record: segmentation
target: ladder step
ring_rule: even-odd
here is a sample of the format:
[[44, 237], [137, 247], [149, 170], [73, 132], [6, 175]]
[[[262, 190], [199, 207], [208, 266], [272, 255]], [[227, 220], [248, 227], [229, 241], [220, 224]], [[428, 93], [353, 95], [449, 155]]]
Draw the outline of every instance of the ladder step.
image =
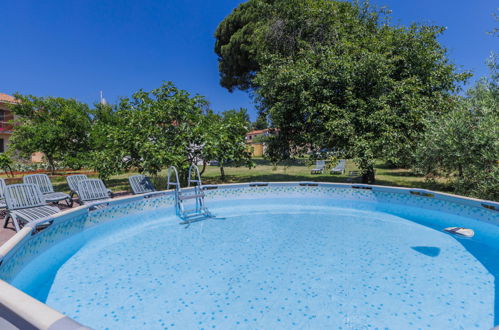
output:
[[202, 193], [200, 194], [183, 195], [180, 195], [178, 196], [179, 200], [184, 200], [200, 198], [204, 198], [206, 196]]
[[204, 216], [208, 214], [209, 213], [205, 210], [200, 210], [202, 211], [196, 210], [190, 210], [188, 211], [187, 211], [182, 214], [182, 218], [189, 218], [193, 217]]
[[[212, 217], [212, 215], [204, 205], [204, 200], [205, 194], [201, 190], [203, 189], [199, 170], [196, 165], [191, 165], [189, 169], [188, 178], [188, 187], [191, 187], [191, 183], [195, 185], [193, 190], [183, 191], [179, 183], [178, 176], [175, 168], [171, 167], [176, 175], [175, 179], [176, 179], [175, 185], [176, 211], [177, 215], [188, 222], [200, 217], [206, 218], [207, 217]], [[195, 200], [195, 208], [186, 210], [183, 202], [187, 200]], [[169, 168], [168, 175], [168, 183], [171, 184], [170, 177], [171, 171]], [[193, 180], [192, 173], [196, 176]]]

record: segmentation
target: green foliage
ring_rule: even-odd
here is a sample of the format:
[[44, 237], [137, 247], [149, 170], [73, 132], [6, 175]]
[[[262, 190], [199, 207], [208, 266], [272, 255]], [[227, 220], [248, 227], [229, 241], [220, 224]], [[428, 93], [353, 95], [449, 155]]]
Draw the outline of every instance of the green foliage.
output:
[[499, 166], [498, 162], [499, 148], [499, 89], [497, 69], [497, 60], [491, 62], [492, 75], [489, 80], [481, 79], [474, 87], [469, 90], [465, 99], [461, 100], [452, 111], [429, 121], [429, 128], [420, 143], [417, 152], [417, 169], [425, 174], [430, 178], [442, 175], [451, 179], [456, 193], [470, 195], [481, 198], [499, 200]]
[[204, 124], [204, 131], [202, 153], [201, 157], [205, 160], [214, 160], [218, 161], [220, 169], [221, 179], [224, 180], [225, 178], [224, 166], [228, 164], [239, 166], [246, 166], [250, 168], [254, 165], [251, 159], [251, 154], [247, 149], [245, 142], [245, 134], [247, 133], [250, 123], [245, 110], [230, 110], [219, 114], [210, 113], [205, 117]]
[[202, 96], [192, 96], [186, 91], [177, 89], [171, 82], [149, 92], [141, 90], [137, 92], [129, 99], [122, 99], [119, 105], [114, 109], [101, 107], [96, 109], [96, 119], [92, 135], [96, 148], [92, 156], [94, 166], [103, 178], [134, 168], [155, 176], [165, 166], [173, 165], [182, 170], [189, 166], [201, 152], [199, 147], [202, 143], [202, 126], [203, 112], [208, 104]]
[[251, 89], [259, 87], [254, 82], [254, 78], [264, 65], [268, 64], [268, 55], [277, 55], [284, 57], [292, 57], [301, 50], [314, 48], [323, 44], [333, 45], [337, 42], [340, 34], [345, 35], [351, 34], [353, 40], [359, 27], [350, 18], [355, 15], [363, 15], [363, 20], [370, 25], [376, 24], [377, 14], [368, 11], [366, 6], [360, 7], [354, 6], [347, 2], [320, 0], [250, 0], [240, 5], [220, 23], [215, 33], [216, 40], [215, 51], [219, 58], [219, 69], [221, 76], [221, 85], [231, 91], [236, 88], [243, 90]]
[[[452, 94], [468, 74], [457, 74], [453, 65], [448, 63], [445, 50], [436, 39], [444, 29], [438, 27], [413, 25], [408, 27], [390, 25], [387, 13], [370, 8], [367, 4], [320, 0], [250, 0], [239, 7], [221, 23], [216, 35], [222, 87], [244, 89], [253, 88], [262, 113], [267, 114], [274, 126], [280, 128], [280, 134], [269, 144], [271, 159], [283, 159], [309, 152], [317, 153], [323, 150], [334, 150], [338, 156], [355, 158], [363, 175], [363, 182], [374, 182], [374, 159], [384, 159], [398, 165], [407, 165], [412, 159], [412, 152], [419, 135], [425, 128], [425, 118], [449, 111], [452, 104]], [[263, 7], [266, 11], [266, 15], [258, 15]]]
[[267, 120], [267, 116], [264, 114], [259, 114], [255, 122], [252, 123], [252, 129], [255, 130], [261, 130], [269, 128]]
[[219, 160], [223, 174], [223, 166], [229, 162], [251, 166], [250, 159], [244, 144], [244, 138], [250, 120], [245, 109], [227, 111], [221, 115], [215, 114], [207, 108], [207, 102], [202, 96], [191, 96], [188, 92], [176, 88], [170, 81], [150, 92], [140, 90], [129, 99], [122, 99], [119, 105], [114, 108], [106, 105], [97, 105], [94, 111], [94, 123], [91, 136], [95, 149], [92, 155], [92, 164], [103, 178], [133, 169], [155, 176], [165, 167], [173, 165], [179, 169], [181, 179], [187, 175], [187, 168], [200, 160]]
[[[92, 111], [86, 105], [70, 99], [56, 98], [39, 98], [32, 96], [15, 95], [20, 102], [12, 107], [19, 125], [12, 138], [12, 147], [23, 156], [28, 156], [37, 151], [43, 152], [53, 172], [57, 166], [71, 167], [76, 170], [88, 165], [99, 172], [100, 177], [107, 179], [112, 175], [134, 170], [156, 176], [167, 166], [174, 165], [179, 169], [181, 179], [185, 179], [188, 166], [202, 159], [207, 160], [214, 159], [220, 162], [223, 177], [223, 166], [229, 163], [239, 165], [253, 166], [244, 142], [244, 138], [249, 126], [249, 117], [245, 109], [227, 111], [221, 115], [214, 114], [208, 107], [207, 101], [200, 95], [193, 96], [169, 82], [150, 92], [140, 90], [128, 98], [123, 98], [117, 106], [97, 104]], [[0, 155], [0, 166], [6, 170], [12, 164], [7, 156]]]
[[260, 48], [256, 45], [259, 43], [260, 30], [265, 26], [265, 21], [269, 16], [270, 11], [272, 8], [269, 4], [273, 0], [263, 0], [261, 1], [248, 1], [238, 6], [218, 27], [215, 33], [216, 40], [215, 51], [219, 57], [219, 69], [221, 77], [221, 85], [232, 91], [234, 88], [245, 89], [251, 88], [255, 73], [260, 68], [257, 59]]
[[0, 167], [6, 174], [10, 172], [11, 175], [13, 176], [12, 170], [13, 162], [12, 160], [7, 153], [0, 153]]
[[68, 99], [52, 97], [47, 98], [16, 94], [15, 96], [20, 102], [12, 106], [12, 110], [15, 116], [16, 127], [10, 141], [12, 148], [20, 152], [23, 156], [28, 157], [35, 152], [43, 152], [53, 172], [55, 168], [55, 162], [79, 158], [89, 150], [89, 141], [88, 134], [91, 125], [88, 106], [73, 99]]

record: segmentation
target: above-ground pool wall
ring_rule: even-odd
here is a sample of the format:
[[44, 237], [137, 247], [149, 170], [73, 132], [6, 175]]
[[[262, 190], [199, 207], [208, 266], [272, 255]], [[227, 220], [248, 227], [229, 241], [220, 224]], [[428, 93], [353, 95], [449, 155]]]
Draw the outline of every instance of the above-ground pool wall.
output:
[[[215, 201], [262, 198], [297, 197], [301, 196], [309, 198], [318, 197], [341, 201], [345, 201], [345, 206], [356, 201], [370, 203], [376, 207], [377, 203], [386, 208], [378, 210], [391, 212], [389, 205], [399, 205], [439, 212], [446, 214], [445, 218], [455, 217], [457, 226], [462, 218], [473, 222], [473, 230], [484, 239], [497, 239], [499, 231], [499, 203], [466, 198], [424, 190], [363, 185], [316, 183], [312, 182], [270, 183], [256, 183], [225, 185], [205, 185], [205, 191], [208, 208], [210, 200]], [[4, 281], [9, 282], [28, 263], [40, 253], [71, 236], [81, 232], [88, 228], [132, 214], [138, 214], [145, 211], [173, 207], [175, 202], [172, 191], [167, 191], [112, 200], [107, 202], [93, 204], [76, 208], [47, 219], [52, 225], [41, 231], [36, 230], [37, 224], [29, 225], [24, 228], [0, 248], [0, 285], [9, 286]], [[26, 311], [26, 305], [15, 305], [10, 307], [14, 312], [19, 309], [19, 315]], [[0, 292], [0, 306], [11, 298]], [[34, 308], [43, 304], [31, 298]], [[43, 328], [41, 323], [30, 320], [36, 327]], [[24, 300], [31, 297], [25, 295]], [[60, 317], [57, 313], [53, 318]]]

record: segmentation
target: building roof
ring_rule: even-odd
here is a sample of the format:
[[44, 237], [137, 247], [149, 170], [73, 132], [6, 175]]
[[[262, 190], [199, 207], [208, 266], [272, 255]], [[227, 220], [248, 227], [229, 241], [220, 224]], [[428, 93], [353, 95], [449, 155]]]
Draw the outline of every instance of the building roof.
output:
[[17, 103], [18, 101], [12, 96], [7, 94], [1, 93], [0, 94], [0, 103]]
[[271, 130], [272, 129], [265, 129], [261, 130], [254, 130], [247, 133], [247, 135], [256, 135], [265, 133]]
[[248, 135], [257, 135], [264, 134], [268, 132], [277, 132], [280, 130], [276, 128], [267, 128], [269, 129], [255, 130], [251, 131], [245, 134]]

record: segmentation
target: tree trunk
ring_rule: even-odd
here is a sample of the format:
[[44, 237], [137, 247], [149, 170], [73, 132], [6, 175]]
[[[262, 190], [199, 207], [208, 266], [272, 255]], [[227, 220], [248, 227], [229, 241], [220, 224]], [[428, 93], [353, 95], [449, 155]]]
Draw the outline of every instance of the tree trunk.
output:
[[225, 179], [225, 174], [223, 165], [221, 162], [220, 167], [221, 180], [224, 181]]
[[200, 175], [201, 177], [204, 173], [206, 169], [207, 163], [207, 162], [203, 160], [203, 166], [201, 172], [200, 171]]
[[53, 175], [55, 175], [55, 166], [54, 161], [52, 156], [47, 155], [47, 161], [48, 161], [52, 176]]
[[369, 165], [365, 170], [365, 171], [362, 176], [362, 183], [367, 184], [373, 184], [375, 181], [375, 174], [374, 167], [371, 165]]
[[188, 171], [180, 167], [179, 178], [179, 182], [180, 186], [187, 186], [188, 180], [188, 175], [189, 175]]

